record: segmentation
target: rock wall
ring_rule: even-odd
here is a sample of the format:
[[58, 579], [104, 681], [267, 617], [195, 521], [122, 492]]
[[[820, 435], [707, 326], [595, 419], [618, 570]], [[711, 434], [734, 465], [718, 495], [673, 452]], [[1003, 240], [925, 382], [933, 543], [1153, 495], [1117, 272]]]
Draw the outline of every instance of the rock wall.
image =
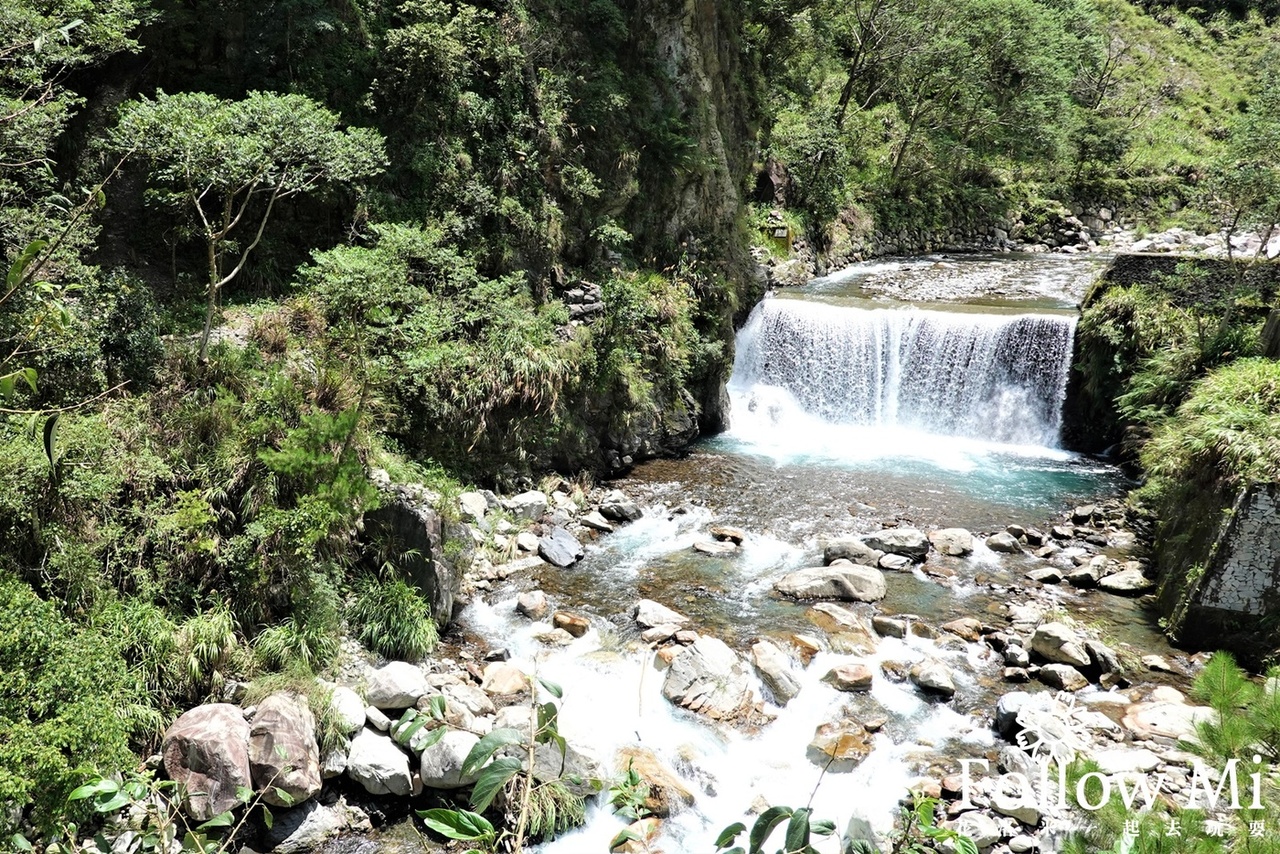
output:
[[1185, 645], [1197, 647], [1212, 645], [1234, 650], [1244, 660], [1256, 664], [1270, 652], [1279, 636], [1268, 624], [1267, 616], [1280, 612], [1280, 484], [1253, 486], [1238, 493], [1201, 563], [1191, 570], [1183, 584], [1169, 583], [1162, 587], [1161, 603], [1171, 607], [1170, 633]]

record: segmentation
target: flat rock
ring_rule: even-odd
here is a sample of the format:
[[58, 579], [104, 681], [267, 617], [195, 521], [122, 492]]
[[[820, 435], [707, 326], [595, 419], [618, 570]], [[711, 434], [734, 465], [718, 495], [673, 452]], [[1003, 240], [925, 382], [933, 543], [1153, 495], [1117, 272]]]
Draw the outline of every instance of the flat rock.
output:
[[516, 517], [528, 521], [535, 521], [545, 514], [548, 508], [548, 500], [546, 495], [540, 491], [530, 490], [514, 496], [502, 502], [503, 506]]
[[1153, 702], [1135, 704], [1127, 708], [1120, 724], [1135, 737], [1144, 739], [1155, 738], [1174, 740], [1194, 740], [1196, 736], [1196, 724], [1201, 721], [1212, 721], [1216, 719], [1212, 708], [1192, 706], [1179, 702], [1158, 700]]
[[903, 527], [885, 529], [863, 537], [865, 544], [873, 549], [892, 554], [905, 556], [917, 561], [923, 561], [929, 550], [930, 544], [928, 537], [916, 527]]
[[1098, 764], [1100, 772], [1107, 774], [1120, 774], [1143, 773], [1154, 771], [1161, 763], [1161, 757], [1146, 748], [1113, 748], [1095, 752], [1089, 757]]
[[248, 746], [250, 728], [240, 708], [230, 704], [220, 703], [198, 706], [182, 714], [166, 731], [161, 748], [164, 768], [169, 778], [177, 782], [186, 794], [183, 803], [184, 809], [190, 817], [198, 821], [206, 821], [241, 804], [237, 790], [252, 785]]
[[722, 640], [702, 635], [697, 641], [675, 657], [667, 670], [662, 690], [665, 697], [676, 704], [715, 719], [732, 718], [742, 713], [750, 704], [751, 696], [746, 672], [737, 656]]
[[848, 662], [835, 667], [822, 677], [822, 681], [843, 692], [852, 692], [869, 691], [873, 681], [873, 673], [870, 668], [860, 662]]
[[779, 592], [798, 599], [827, 599], [868, 602], [883, 599], [887, 593], [885, 578], [880, 570], [852, 564], [839, 564], [831, 566], [805, 569], [786, 575], [775, 584], [775, 589]]
[[1026, 573], [1026, 577], [1034, 581], [1044, 584], [1051, 585], [1060, 583], [1063, 579], [1063, 575], [1059, 569], [1055, 567], [1045, 567], [1033, 570]]
[[830, 564], [838, 560], [847, 560], [853, 563], [866, 566], [876, 566], [885, 552], [870, 547], [859, 538], [851, 537], [842, 537], [826, 541], [824, 548], [824, 564]]
[[939, 553], [950, 556], [964, 556], [973, 552], [973, 534], [965, 528], [946, 528], [931, 532], [928, 536], [932, 545]]
[[406, 662], [394, 661], [371, 671], [366, 678], [366, 699], [367, 703], [381, 710], [394, 710], [411, 708], [428, 689], [426, 678], [420, 667]]
[[791, 658], [771, 641], [761, 640], [752, 645], [752, 662], [762, 681], [773, 695], [778, 705], [785, 705], [800, 693], [801, 685]]
[[637, 624], [643, 628], [652, 628], [656, 626], [670, 624], [684, 625], [690, 621], [688, 617], [662, 604], [650, 599], [642, 599], [637, 602], [632, 611], [633, 618]]
[[505, 662], [494, 662], [487, 665], [484, 669], [481, 690], [492, 696], [501, 696], [517, 694], [526, 690], [529, 684], [528, 678], [519, 668]]
[[580, 518], [581, 525], [605, 533], [612, 533], [615, 527], [598, 511], [591, 511]]
[[1107, 592], [1124, 595], [1137, 595], [1150, 590], [1155, 587], [1155, 582], [1147, 578], [1141, 569], [1127, 569], [1117, 573], [1103, 577], [1098, 583], [1098, 587]]
[[1039, 625], [1032, 636], [1030, 646], [1031, 650], [1051, 662], [1067, 664], [1079, 667], [1087, 666], [1091, 663], [1089, 657], [1083, 646], [1081, 639], [1074, 630], [1062, 623], [1052, 622]]
[[692, 549], [703, 554], [714, 556], [728, 556], [734, 554], [738, 550], [738, 546], [732, 541], [699, 541], [692, 544]]
[[893, 554], [886, 554], [877, 562], [880, 568], [893, 571], [909, 571], [913, 564], [912, 559], [903, 555]]
[[1007, 532], [1001, 532], [992, 535], [987, 538], [985, 542], [987, 548], [994, 552], [1014, 554], [1020, 553], [1022, 549], [1018, 540], [1012, 535]]
[[978, 619], [971, 617], [962, 617], [943, 624], [938, 628], [956, 635], [970, 642], [977, 642], [981, 637], [981, 623]]
[[428, 747], [421, 753], [419, 773], [423, 784], [426, 788], [450, 790], [474, 784], [480, 773], [465, 776], [462, 773], [462, 768], [469, 753], [479, 741], [479, 736], [462, 730], [450, 729], [438, 742]]
[[358, 733], [353, 740], [348, 755], [347, 776], [364, 787], [372, 795], [387, 795], [408, 796], [411, 791], [411, 776], [408, 756], [387, 736], [374, 730], [366, 728]]
[[746, 538], [746, 533], [742, 530], [738, 528], [724, 525], [714, 525], [709, 528], [709, 532], [713, 538], [719, 541], [728, 541], [741, 546]]
[[553, 526], [548, 533], [538, 540], [538, 552], [541, 557], [552, 565], [563, 568], [570, 566], [582, 558], [585, 553], [581, 544], [568, 530], [560, 526]]
[[1054, 688], [1067, 691], [1075, 691], [1083, 689], [1089, 685], [1088, 679], [1070, 664], [1054, 663], [1042, 666], [1037, 673], [1037, 678], [1043, 683]]

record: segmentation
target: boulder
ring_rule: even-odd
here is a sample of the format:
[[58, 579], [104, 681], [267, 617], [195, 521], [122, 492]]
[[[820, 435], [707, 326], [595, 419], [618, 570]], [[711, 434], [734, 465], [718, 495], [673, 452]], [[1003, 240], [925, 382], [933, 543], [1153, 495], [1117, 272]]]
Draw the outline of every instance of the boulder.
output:
[[1168, 740], [1194, 740], [1196, 736], [1196, 726], [1199, 722], [1217, 720], [1212, 708], [1186, 705], [1185, 703], [1162, 700], [1135, 704], [1128, 707], [1120, 723], [1135, 738], [1145, 739], [1158, 738]]
[[762, 640], [752, 645], [752, 662], [761, 679], [773, 695], [778, 705], [785, 705], [800, 692], [801, 686], [791, 660], [781, 649], [769, 641]]
[[[398, 555], [398, 566], [407, 579], [430, 605], [431, 617], [442, 630], [452, 621], [454, 605], [461, 595], [463, 575], [470, 566], [474, 549], [474, 542], [470, 528], [464, 523], [447, 521], [431, 504], [420, 488], [387, 485], [383, 489], [382, 505], [364, 515], [363, 538], [381, 553], [393, 552]], [[456, 556], [446, 556], [445, 542], [462, 545]]]
[[540, 538], [538, 542], [538, 552], [541, 557], [552, 565], [563, 568], [570, 566], [582, 558], [585, 553], [581, 544], [566, 528], [555, 526], [550, 529], [548, 534]]
[[1039, 625], [1032, 636], [1030, 644], [1031, 651], [1040, 655], [1048, 661], [1081, 667], [1090, 665], [1090, 660], [1078, 634], [1062, 623], [1052, 622]]
[[516, 536], [516, 542], [517, 546], [521, 551], [528, 552], [537, 552], [539, 547], [539, 537], [531, 531], [521, 531]]
[[503, 662], [494, 662], [489, 664], [484, 668], [481, 689], [487, 694], [496, 696], [517, 694], [526, 690], [529, 684], [527, 676], [518, 668], [513, 665]]
[[266, 803], [277, 806], [293, 806], [304, 802], [319, 793], [322, 786], [319, 751], [314, 717], [305, 699], [291, 693], [279, 692], [267, 697], [259, 703], [250, 729], [248, 745], [251, 775], [254, 790], [260, 793]]
[[736, 545], [742, 545], [746, 538], [746, 533], [738, 528], [722, 525], [714, 525], [709, 528], [709, 532], [715, 540], [724, 541], [729, 541]]
[[996, 813], [1013, 818], [1021, 823], [1030, 827], [1038, 826], [1040, 819], [1040, 812], [1034, 804], [1028, 802], [1029, 798], [998, 791], [991, 797], [991, 808]]
[[922, 532], [914, 527], [900, 527], [885, 529], [863, 537], [865, 544], [873, 549], [910, 558], [918, 562], [924, 560], [930, 548], [929, 538]]
[[370, 672], [366, 681], [366, 699], [369, 705], [381, 710], [394, 710], [410, 708], [416, 705], [417, 700], [427, 692], [428, 688], [425, 676], [419, 666], [399, 661], [393, 661]]
[[994, 552], [1003, 553], [1016, 554], [1021, 552], [1021, 545], [1015, 537], [1007, 532], [1000, 532], [988, 537], [985, 542], [987, 548]]
[[274, 819], [263, 838], [272, 854], [301, 854], [320, 847], [324, 843], [345, 832], [371, 830], [371, 824], [366, 813], [359, 809], [349, 806], [342, 796], [334, 804], [325, 805], [313, 800], [293, 809], [273, 811]]
[[584, 798], [599, 794], [593, 786], [593, 781], [605, 779], [610, 771], [602, 757], [590, 752], [585, 746], [567, 741], [563, 754], [556, 743], [538, 744], [534, 757], [534, 778], [540, 781], [561, 780], [571, 792]]
[[995, 728], [1000, 735], [1007, 740], [1012, 740], [1021, 727], [1018, 722], [1018, 715], [1021, 710], [1032, 698], [1031, 694], [1020, 691], [1014, 691], [1001, 696], [997, 702], [994, 723]]
[[939, 553], [950, 556], [964, 556], [970, 554], [973, 550], [973, 535], [968, 530], [961, 528], [948, 528], [934, 531], [929, 534], [929, 539], [933, 546]]
[[779, 592], [798, 599], [830, 599], [867, 602], [883, 599], [887, 592], [885, 579], [881, 570], [852, 564], [836, 564], [831, 566], [805, 569], [786, 575], [775, 584], [775, 589]]
[[903, 555], [891, 554], [885, 554], [879, 559], [878, 566], [883, 569], [893, 571], [909, 571], [913, 563], [912, 559]]
[[948, 698], [954, 695], [956, 691], [956, 687], [947, 667], [940, 662], [932, 661], [924, 661], [916, 664], [910, 668], [908, 675], [911, 682], [926, 692]]
[[1037, 677], [1041, 682], [1053, 688], [1073, 692], [1088, 687], [1089, 681], [1074, 667], [1068, 664], [1055, 663], [1045, 665], [1038, 670]]
[[908, 633], [908, 623], [904, 620], [882, 615], [875, 615], [872, 619], [872, 628], [883, 637], [906, 638]]
[[472, 785], [478, 778], [478, 773], [464, 777], [461, 772], [467, 756], [479, 741], [479, 736], [461, 730], [451, 729], [438, 741], [421, 752], [419, 773], [423, 784], [426, 788], [450, 790]]
[[612, 490], [604, 496], [599, 508], [599, 512], [608, 519], [620, 522], [629, 522], [637, 520], [643, 516], [643, 512], [638, 505], [619, 490]]
[[1155, 582], [1147, 578], [1141, 569], [1127, 569], [1114, 574], [1103, 577], [1098, 583], [1098, 587], [1107, 592], [1124, 595], [1137, 595], [1145, 592], [1155, 587]]
[[861, 722], [853, 718], [847, 718], [821, 725], [816, 728], [814, 736], [809, 745], [809, 749], [821, 755], [842, 761], [860, 760], [869, 754], [873, 748], [872, 735]]
[[1093, 664], [1102, 674], [1122, 672], [1123, 668], [1118, 656], [1110, 647], [1097, 640], [1090, 639], [1085, 641], [1084, 647]]
[[470, 683], [455, 682], [442, 686], [441, 693], [445, 696], [447, 707], [464, 709], [474, 717], [482, 717], [493, 715], [496, 711], [495, 704], [482, 689]]
[[1074, 538], [1075, 534], [1074, 528], [1070, 526], [1053, 526], [1050, 531], [1050, 536], [1057, 540], [1070, 540]]
[[848, 647], [863, 647], [868, 653], [874, 649], [875, 644], [864, 618], [849, 609], [834, 603], [824, 602], [816, 604], [806, 612], [807, 619], [828, 634], [842, 636], [838, 645]]
[[632, 615], [636, 623], [643, 628], [652, 628], [660, 625], [673, 624], [683, 625], [688, 622], [689, 618], [653, 600], [647, 599], [642, 599], [634, 606]]
[[502, 501], [504, 508], [517, 518], [527, 521], [535, 521], [543, 516], [548, 508], [548, 500], [545, 494], [537, 490], [529, 490]]
[[579, 638], [585, 635], [590, 628], [590, 621], [586, 617], [566, 611], [556, 611], [553, 615], [553, 626], [566, 631], [575, 638]]
[[617, 754], [616, 769], [624, 775], [630, 767], [649, 787], [649, 792], [644, 805], [653, 815], [664, 818], [694, 803], [694, 795], [678, 776], [672, 771], [650, 750], [637, 746], [622, 747]]
[[873, 682], [873, 674], [870, 668], [860, 662], [850, 662], [833, 667], [821, 680], [841, 692], [857, 692], [870, 690]]
[[866, 566], [877, 566], [879, 560], [885, 552], [870, 547], [860, 539], [851, 537], [843, 537], [827, 541], [824, 547], [824, 563], [829, 565], [838, 560], [847, 560], [853, 563]]
[[1029, 571], [1026, 575], [1028, 579], [1047, 585], [1054, 585], [1059, 583], [1063, 580], [1063, 576], [1061, 572], [1058, 568], [1050, 566]]
[[408, 756], [387, 736], [375, 730], [366, 728], [357, 734], [353, 740], [348, 755], [347, 776], [364, 787], [372, 795], [387, 795], [408, 796], [411, 791], [411, 775]]
[[939, 627], [943, 630], [952, 633], [970, 642], [977, 642], [981, 637], [981, 623], [978, 619], [971, 617], [963, 617], [943, 624]]
[[1092, 588], [1097, 586], [1102, 576], [1101, 569], [1093, 564], [1088, 564], [1074, 568], [1066, 574], [1065, 578], [1072, 585], [1079, 588]]
[[240, 805], [237, 789], [250, 787], [252, 783], [248, 749], [249, 727], [240, 708], [230, 704], [208, 704], [186, 711], [167, 730], [162, 741], [161, 752], [164, 768], [169, 778], [177, 782], [186, 795], [183, 802], [184, 811], [196, 821], [203, 822]]
[[737, 552], [738, 547], [733, 541], [699, 541], [692, 544], [692, 549], [700, 553], [712, 556], [728, 556]]
[[462, 514], [476, 522], [483, 520], [488, 510], [488, 502], [483, 493], [476, 491], [462, 492], [457, 499]]
[[366, 721], [366, 702], [352, 689], [345, 686], [337, 686], [332, 689], [330, 696], [330, 706], [335, 720], [339, 728], [344, 735], [350, 736], [363, 727]]
[[735, 653], [719, 639], [702, 636], [672, 661], [667, 671], [662, 689], [665, 697], [676, 704], [715, 719], [731, 718], [741, 713], [749, 706], [751, 698], [746, 672]]
[[516, 611], [526, 617], [533, 620], [539, 620], [546, 616], [549, 606], [546, 595], [541, 589], [520, 593], [517, 599]]
[[1101, 772], [1105, 774], [1126, 774], [1145, 773], [1153, 771], [1161, 764], [1162, 760], [1156, 753], [1144, 748], [1113, 748], [1094, 752], [1090, 758], [1097, 763]]
[[602, 514], [597, 511], [591, 511], [581, 517], [580, 522], [586, 527], [604, 533], [611, 533], [614, 529], [613, 525], [608, 522]]
[[957, 818], [947, 824], [950, 829], [969, 838], [979, 850], [985, 850], [997, 844], [1002, 838], [1000, 827], [994, 819], [984, 813], [974, 810], [963, 813]]

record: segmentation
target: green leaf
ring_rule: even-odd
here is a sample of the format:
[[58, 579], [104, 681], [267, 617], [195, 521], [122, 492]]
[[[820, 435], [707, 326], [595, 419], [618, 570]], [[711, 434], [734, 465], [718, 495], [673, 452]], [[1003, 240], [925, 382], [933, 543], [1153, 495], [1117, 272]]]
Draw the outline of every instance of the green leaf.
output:
[[441, 720], [444, 718], [446, 711], [446, 699], [443, 694], [430, 696], [428, 703], [428, 710], [432, 717]]
[[281, 802], [283, 806], [288, 807], [293, 806], [295, 802], [295, 799], [293, 795], [280, 787], [273, 787], [273, 790], [276, 796]]
[[811, 832], [816, 835], [823, 836], [828, 836], [834, 834], [836, 830], [836, 826], [834, 822], [829, 820], [815, 820], [810, 823]]
[[71, 792], [68, 796], [68, 801], [75, 801], [98, 795], [117, 792], [120, 787], [115, 781], [108, 779], [100, 779], [94, 782], [80, 786]]
[[749, 837], [750, 851], [754, 854], [759, 854], [762, 850], [762, 846], [777, 825], [788, 818], [792, 813], [791, 808], [783, 806], [776, 806], [768, 809], [758, 817], [751, 830]]
[[746, 830], [745, 824], [738, 822], [725, 828], [716, 839], [716, 849], [718, 850], [726, 847], [733, 843], [739, 834]]
[[511, 757], [504, 757], [494, 761], [491, 765], [487, 766], [476, 782], [471, 795], [471, 805], [475, 810], [482, 811], [488, 808], [493, 799], [507, 782], [522, 769], [522, 762], [518, 759]]
[[217, 815], [195, 828], [196, 831], [201, 832], [212, 829], [227, 827], [231, 826], [234, 822], [234, 818], [231, 811], [226, 811]]
[[444, 736], [448, 731], [447, 727], [441, 726], [436, 729], [431, 731], [421, 743], [418, 749], [420, 752], [425, 750], [441, 741]]
[[15, 260], [9, 269], [6, 280], [7, 289], [10, 290], [16, 287], [21, 280], [26, 270], [32, 262], [49, 243], [44, 240], [35, 240], [28, 244]]
[[33, 851], [33, 848], [31, 844], [25, 837], [20, 834], [14, 834], [10, 839], [10, 843], [13, 848], [18, 851]]
[[967, 836], [957, 833], [952, 840], [956, 850], [957, 854], [979, 854], [979, 850], [975, 842]]
[[94, 808], [95, 812], [102, 814], [112, 813], [120, 809], [129, 804], [131, 800], [126, 792], [118, 792], [108, 799], [98, 801], [94, 803]]
[[558, 699], [563, 699], [563, 689], [558, 684], [539, 677], [538, 680], [539, 684], [553, 696]]
[[494, 826], [481, 815], [465, 810], [430, 809], [416, 812], [428, 828], [450, 839], [468, 841], [489, 840], [495, 836]]
[[59, 415], [55, 413], [46, 420], [43, 430], [43, 442], [46, 455], [51, 467], [56, 468], [60, 458], [60, 454], [57, 450], [57, 430], [59, 419]]
[[809, 825], [809, 817], [812, 811], [806, 807], [793, 812], [787, 828], [785, 839], [785, 846], [787, 851], [798, 851], [808, 846], [810, 834]]
[[610, 851], [630, 841], [642, 841], [642, 837], [635, 831], [628, 827], [620, 831], [610, 842], [608, 846]]
[[254, 792], [251, 788], [243, 786], [238, 786], [236, 789], [236, 797], [239, 802], [247, 804], [253, 799]]
[[494, 752], [505, 746], [523, 744], [523, 734], [514, 728], [500, 728], [492, 731], [481, 738], [471, 750], [463, 764], [461, 771], [462, 777], [473, 776], [492, 756]]
[[262, 813], [263, 821], [267, 829], [270, 830], [273, 828], [274, 818], [269, 808], [264, 804], [262, 807]]

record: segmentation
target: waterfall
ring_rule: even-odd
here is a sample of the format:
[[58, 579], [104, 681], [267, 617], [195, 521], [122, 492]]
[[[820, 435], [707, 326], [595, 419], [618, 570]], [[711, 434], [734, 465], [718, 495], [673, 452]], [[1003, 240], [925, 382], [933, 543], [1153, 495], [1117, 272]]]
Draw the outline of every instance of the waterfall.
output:
[[1057, 447], [1074, 334], [1075, 316], [1051, 314], [987, 314], [914, 309], [868, 309], [775, 297], [758, 304], [738, 336], [738, 348], [730, 388], [735, 432], [742, 422], [751, 422], [753, 432], [776, 430], [794, 431], [802, 423], [901, 430], [1011, 445]]

